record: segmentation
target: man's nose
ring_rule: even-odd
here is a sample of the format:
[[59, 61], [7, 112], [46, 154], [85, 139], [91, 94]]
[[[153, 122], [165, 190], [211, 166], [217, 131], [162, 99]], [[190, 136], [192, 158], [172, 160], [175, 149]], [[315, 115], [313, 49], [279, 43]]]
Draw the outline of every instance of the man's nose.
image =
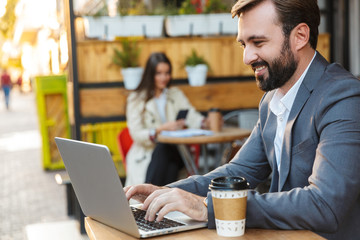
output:
[[257, 53], [253, 48], [247, 47], [246, 47], [243, 52], [243, 61], [246, 65], [250, 65], [255, 62], [257, 61], [258, 57]]

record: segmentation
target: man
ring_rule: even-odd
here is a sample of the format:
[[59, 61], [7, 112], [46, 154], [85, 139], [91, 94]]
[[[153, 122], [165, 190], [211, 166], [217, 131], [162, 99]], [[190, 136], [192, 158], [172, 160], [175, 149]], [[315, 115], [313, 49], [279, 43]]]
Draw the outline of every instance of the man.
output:
[[159, 221], [168, 211], [178, 210], [197, 220], [208, 220], [210, 228], [215, 226], [211, 198], [208, 196], [208, 208], [201, 203], [208, 194], [208, 186], [212, 178], [220, 176], [245, 176], [253, 189], [272, 173], [272, 180], [269, 193], [260, 194], [252, 190], [248, 193], [246, 227], [282, 229], [307, 229], [315, 232], [328, 239], [357, 239], [360, 235], [360, 160], [360, 82], [353, 76], [337, 64], [329, 64], [316, 50], [320, 15], [316, 0], [238, 0], [231, 12], [239, 17], [238, 40], [244, 48], [243, 62], [253, 67], [258, 86], [266, 92], [259, 105], [259, 119], [248, 140], [231, 162], [203, 176], [196, 176], [168, 185], [169, 188], [161, 188], [151, 185], [142, 185], [126, 188], [128, 198], [132, 197], [144, 202], [143, 208], [147, 210], [146, 219], [154, 221], [157, 212]]
[[3, 90], [4, 94], [5, 102], [6, 109], [9, 109], [10, 95], [11, 88], [12, 84], [11, 79], [9, 74], [8, 74], [6, 69], [4, 69], [2, 74], [1, 77], [1, 86]]

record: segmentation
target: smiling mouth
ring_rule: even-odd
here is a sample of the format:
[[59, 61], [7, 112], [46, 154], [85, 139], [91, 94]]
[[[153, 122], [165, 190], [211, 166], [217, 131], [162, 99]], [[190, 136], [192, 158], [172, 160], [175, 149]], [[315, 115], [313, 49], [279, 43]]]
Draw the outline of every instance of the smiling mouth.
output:
[[253, 68], [253, 69], [255, 73], [258, 72], [259, 72], [266, 68], [266, 66], [260, 66]]
[[256, 62], [252, 64], [252, 68], [255, 73], [256, 74], [260, 73], [268, 67], [268, 64], [264, 61], [260, 61]]
[[253, 67], [254, 72], [255, 76], [260, 76], [264, 74], [266, 69], [267, 69], [267, 66], [263, 65], [261, 66]]

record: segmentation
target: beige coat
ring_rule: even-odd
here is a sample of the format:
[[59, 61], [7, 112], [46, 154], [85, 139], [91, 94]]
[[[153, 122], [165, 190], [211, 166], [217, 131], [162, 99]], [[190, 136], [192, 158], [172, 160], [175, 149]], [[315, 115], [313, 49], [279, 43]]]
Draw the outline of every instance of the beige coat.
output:
[[[144, 92], [140, 93], [133, 92], [128, 96], [126, 113], [127, 123], [134, 142], [126, 157], [126, 171], [127, 177], [125, 186], [144, 183], [148, 166], [150, 162], [152, 153], [155, 145], [149, 138], [150, 133], [150, 129], [158, 127], [162, 124], [154, 98], [150, 100], [145, 104], [144, 100], [145, 96]], [[167, 91], [166, 112], [167, 121], [174, 121], [179, 110], [184, 109], [189, 109], [189, 111], [186, 119], [186, 123], [189, 128], [199, 128], [204, 117], [195, 110], [181, 90], [175, 87], [172, 87]]]

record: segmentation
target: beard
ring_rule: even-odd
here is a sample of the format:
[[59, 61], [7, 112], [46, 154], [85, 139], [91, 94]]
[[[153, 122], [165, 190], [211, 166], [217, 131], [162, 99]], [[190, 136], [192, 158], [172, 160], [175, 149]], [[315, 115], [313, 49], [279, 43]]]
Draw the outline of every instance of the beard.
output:
[[280, 55], [269, 63], [265, 61], [255, 62], [257, 63], [252, 64], [253, 69], [258, 66], [266, 66], [269, 74], [268, 78], [264, 78], [264, 75], [258, 76], [256, 77], [256, 81], [257, 85], [261, 90], [266, 91], [270, 91], [282, 87], [285, 83], [289, 81], [289, 80], [296, 70], [298, 65], [298, 61], [296, 61], [293, 53], [290, 48], [290, 43], [288, 37], [284, 41]]

